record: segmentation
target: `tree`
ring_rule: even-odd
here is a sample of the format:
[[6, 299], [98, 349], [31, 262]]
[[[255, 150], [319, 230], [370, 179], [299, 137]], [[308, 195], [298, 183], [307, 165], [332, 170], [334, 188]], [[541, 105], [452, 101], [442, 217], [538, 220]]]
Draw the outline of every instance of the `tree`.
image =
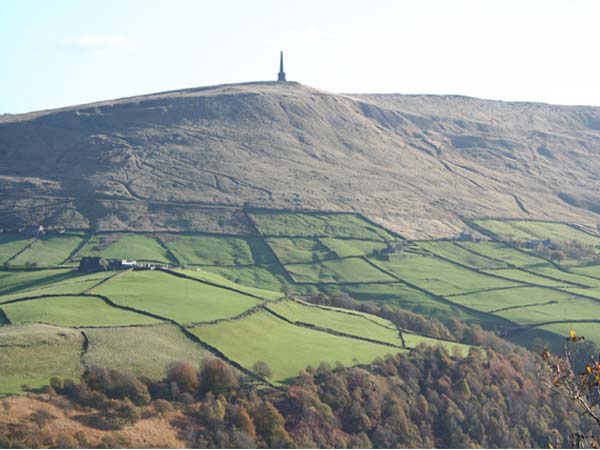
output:
[[210, 392], [220, 393], [236, 387], [240, 384], [237, 377], [229, 365], [219, 359], [205, 359], [202, 364], [200, 373], [201, 387], [201, 391], [205, 393]]
[[[546, 347], [541, 354], [545, 370], [542, 374], [542, 383], [548, 390], [556, 395], [565, 399], [580, 410], [581, 415], [591, 419], [596, 426], [600, 429], [600, 360], [591, 355], [589, 362], [584, 367], [582, 371], [577, 371], [574, 360], [575, 346], [586, 338], [578, 336], [574, 330], [570, 330], [569, 336], [565, 338], [564, 354], [557, 356], [551, 354]], [[570, 432], [570, 446], [577, 448], [600, 448], [600, 441], [597, 428], [595, 432], [588, 432], [582, 429]]]
[[179, 361], [172, 364], [168, 369], [166, 381], [176, 383], [181, 393], [187, 393], [193, 395], [195, 395], [200, 384], [198, 371], [191, 363]]
[[253, 365], [252, 369], [256, 374], [264, 378], [269, 379], [272, 377], [272, 371], [269, 365], [264, 361], [258, 361]]
[[554, 261], [560, 262], [564, 260], [566, 256], [563, 251], [559, 250], [555, 250], [550, 253], [550, 259], [552, 259]]

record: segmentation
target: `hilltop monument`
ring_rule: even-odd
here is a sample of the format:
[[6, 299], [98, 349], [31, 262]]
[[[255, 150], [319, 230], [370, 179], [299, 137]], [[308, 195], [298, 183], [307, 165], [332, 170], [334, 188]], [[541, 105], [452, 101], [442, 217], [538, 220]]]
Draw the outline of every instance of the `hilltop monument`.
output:
[[277, 81], [282, 82], [286, 82], [286, 75], [284, 71], [283, 58], [283, 53], [281, 50], [280, 55], [280, 67]]

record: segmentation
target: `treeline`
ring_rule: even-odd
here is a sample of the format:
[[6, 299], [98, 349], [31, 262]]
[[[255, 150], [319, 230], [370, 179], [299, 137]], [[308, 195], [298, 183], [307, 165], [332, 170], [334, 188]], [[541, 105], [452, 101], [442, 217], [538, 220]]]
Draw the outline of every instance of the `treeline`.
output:
[[[403, 447], [493, 447], [516, 448], [566, 446], [569, 433], [586, 427], [570, 402], [547, 391], [541, 384], [537, 356], [517, 346], [506, 354], [473, 348], [465, 358], [452, 357], [445, 349], [421, 346], [411, 352], [379, 359], [369, 366], [346, 368], [322, 364], [317, 368], [307, 368], [286, 389], [278, 390], [248, 384], [221, 360], [206, 360], [198, 370], [188, 362], [172, 365], [165, 379], [157, 382], [135, 377], [107, 368], [91, 368], [79, 383], [55, 378], [47, 392], [56, 394], [63, 408], [95, 413], [93, 421], [86, 415], [88, 425], [101, 429], [119, 430], [149, 416], [167, 416], [174, 410], [183, 414], [179, 420], [171, 422], [189, 447], [223, 448], [282, 447], [390, 448]], [[4, 447], [127, 447], [128, 440], [106, 437], [94, 443], [80, 432], [72, 436], [64, 433], [57, 437], [52, 428], [53, 418], [38, 413], [18, 426], [0, 425], [0, 444]]]

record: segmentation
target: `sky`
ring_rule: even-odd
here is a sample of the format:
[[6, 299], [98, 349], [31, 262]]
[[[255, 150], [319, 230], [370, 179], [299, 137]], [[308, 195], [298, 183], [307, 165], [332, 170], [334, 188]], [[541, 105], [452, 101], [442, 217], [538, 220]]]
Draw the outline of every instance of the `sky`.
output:
[[562, 104], [600, 105], [600, 25], [600, 0], [305, 0], [301, 1], [283, 0], [168, 0], [3, 0], [0, 4], [0, 114], [25, 112], [162, 91], [217, 84], [276, 79], [280, 50], [284, 51], [287, 79], [332, 92], [353, 93], [453, 94], [508, 101], [534, 101]]

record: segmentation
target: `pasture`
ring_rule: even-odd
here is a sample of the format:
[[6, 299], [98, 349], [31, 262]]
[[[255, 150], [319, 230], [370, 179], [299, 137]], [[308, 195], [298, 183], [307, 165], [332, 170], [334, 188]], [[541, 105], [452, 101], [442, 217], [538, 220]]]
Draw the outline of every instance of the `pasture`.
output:
[[489, 258], [499, 260], [509, 265], [517, 267], [523, 267], [544, 266], [549, 265], [549, 262], [543, 259], [524, 251], [515, 248], [502, 243], [494, 242], [460, 242], [455, 245], [469, 250], [475, 253], [480, 254]]
[[22, 392], [23, 385], [33, 388], [39, 388], [48, 384], [51, 377], [60, 376], [77, 380], [83, 371], [80, 359], [84, 339], [80, 332], [72, 329], [39, 324], [0, 326], [0, 341], [2, 345], [0, 352], [0, 395]]
[[391, 282], [395, 281], [393, 278], [377, 269], [361, 258], [345, 258], [347, 259], [329, 260], [316, 263], [302, 264], [289, 264], [284, 266], [296, 283], [310, 283], [314, 284], [327, 283], [341, 284], [346, 283], [383, 282]]
[[481, 274], [429, 256], [415, 255], [392, 256], [389, 260], [372, 259], [373, 263], [394, 274], [402, 280], [419, 286], [438, 295], [447, 295], [458, 294], [483, 289], [490, 289], [514, 286], [518, 283], [503, 280]]
[[564, 281], [556, 280], [527, 272], [519, 269], [500, 269], [496, 270], [484, 270], [483, 272], [493, 275], [508, 278], [515, 281], [543, 286], [556, 287], [563, 287], [561, 286], [570, 287], [569, 283]]
[[474, 269], [491, 269], [504, 268], [508, 267], [506, 263], [498, 260], [493, 259], [477, 254], [458, 245], [454, 242], [446, 241], [430, 241], [426, 242], [419, 242], [418, 246], [434, 254]]
[[203, 281], [205, 281], [234, 289], [256, 296], [260, 297], [266, 300], [275, 300], [282, 297], [283, 293], [275, 291], [264, 289], [248, 287], [248, 286], [236, 283], [225, 277], [219, 274], [199, 269], [180, 269], [175, 272], [181, 273], [187, 276]]
[[341, 291], [360, 301], [381, 303], [387, 304], [405, 309], [429, 316], [445, 318], [453, 315], [459, 318], [466, 318], [465, 314], [461, 310], [446, 303], [441, 302], [422, 292], [407, 286], [399, 282], [392, 284], [367, 284], [336, 286], [328, 287], [328, 292], [335, 293]]
[[175, 263], [168, 257], [168, 253], [153, 236], [146, 234], [120, 233], [103, 233], [93, 235], [73, 259], [78, 261], [81, 257], [88, 256], [101, 256], [105, 258], [124, 259], [130, 259], [145, 262], [150, 262], [166, 264], [170, 264]]
[[54, 266], [59, 265], [65, 262], [73, 251], [82, 243], [86, 236], [81, 233], [67, 233], [55, 235], [55, 234], [46, 235], [34, 242], [28, 249], [21, 253], [11, 261], [11, 265], [23, 265]]
[[341, 258], [356, 256], [361, 256], [370, 255], [386, 248], [387, 244], [380, 241], [374, 241], [350, 239], [328, 238], [320, 238], [319, 241], [338, 257]]
[[259, 303], [256, 299], [242, 294], [196, 281], [181, 278], [159, 271], [129, 271], [94, 290], [90, 293], [96, 293], [109, 297], [114, 303], [152, 313], [182, 323], [204, 322], [219, 319], [236, 316]]
[[14, 256], [28, 245], [34, 242], [34, 238], [14, 233], [2, 233], [0, 236], [0, 264], [5, 264]]
[[[348, 295], [360, 301], [394, 305], [445, 321], [451, 315], [493, 330], [504, 329], [518, 342], [527, 344], [536, 336], [560, 338], [570, 324], [585, 320], [588, 340], [600, 341], [600, 303], [582, 296], [600, 299], [600, 265], [574, 266], [565, 271], [534, 254], [497, 242], [443, 241], [408, 242], [401, 252], [383, 255], [381, 251], [400, 238], [352, 214], [320, 214], [264, 212], [251, 213], [261, 234], [253, 236], [222, 236], [197, 233], [101, 233], [89, 237], [79, 233], [53, 234], [36, 241], [16, 235], [0, 235], [0, 257], [10, 258], [30, 243], [30, 247], [11, 260], [11, 264], [53, 265], [63, 263], [80, 247], [72, 262], [87, 254], [165, 264], [183, 263], [188, 266], [171, 273], [158, 270], [82, 273], [72, 269], [0, 270], [0, 307], [11, 324], [0, 324], [0, 339], [16, 332], [45, 348], [55, 344], [61, 368], [34, 350], [9, 345], [0, 357], [12, 359], [4, 372], [0, 365], [0, 392], [19, 392], [19, 377], [11, 375], [3, 382], [2, 375], [22, 371], [35, 387], [47, 383], [47, 373], [77, 376], [81, 373], [82, 329], [89, 340], [84, 363], [109, 366], [155, 379], [162, 377], [168, 365], [179, 359], [195, 364], [211, 354], [168, 320], [177, 322], [233, 360], [250, 369], [256, 361], [264, 360], [273, 368], [275, 382], [283, 383], [308, 365], [316, 366], [322, 361], [352, 365], [371, 362], [375, 357], [401, 351], [421, 345], [441, 345], [451, 350], [456, 343], [425, 337], [409, 330], [400, 331], [388, 320], [361, 312], [313, 305], [296, 299], [280, 300], [285, 296], [310, 296], [322, 292], [334, 295]], [[567, 225], [528, 224], [501, 221], [499, 232], [507, 232], [509, 226], [527, 236], [568, 230], [570, 237], [583, 232]], [[15, 358], [38, 358], [29, 373], [26, 361], [11, 361]], [[47, 345], [41, 339], [26, 336], [50, 333]], [[460, 354], [467, 354], [469, 346], [458, 346]], [[40, 378], [31, 376], [39, 368]]]
[[394, 345], [403, 346], [397, 329], [391, 322], [382, 320], [378, 317], [365, 314], [355, 314], [338, 309], [333, 309], [300, 303], [295, 301], [289, 300], [290, 301], [279, 302], [268, 305], [268, 309], [273, 311], [292, 322], [298, 322], [311, 324], [323, 328], [355, 336], [369, 338], [389, 343]]
[[517, 287], [515, 288], [483, 291], [464, 295], [456, 295], [448, 299], [455, 303], [482, 312], [497, 314], [502, 310], [509, 309], [525, 308], [529, 306], [541, 306], [557, 302], [563, 302], [573, 298], [574, 294], [567, 293], [547, 288], [537, 287]]
[[589, 287], [600, 287], [600, 279], [594, 278], [593, 277], [558, 269], [559, 268], [549, 266], [547, 267], [538, 267], [530, 269], [532, 272], [557, 279], [564, 281], [562, 282], [580, 284]]
[[263, 211], [251, 213], [262, 236], [303, 237], [340, 237], [364, 239], [377, 241], [396, 240], [394, 236], [382, 227], [373, 225], [354, 214], [301, 213], [287, 212], [276, 212]]
[[70, 269], [60, 269], [56, 270], [16, 270], [0, 271], [0, 295], [15, 293], [41, 287], [62, 281], [72, 277], [76, 274]]
[[254, 287], [274, 291], [281, 291], [286, 283], [286, 276], [281, 266], [277, 264], [272, 265], [244, 267], [211, 267], [206, 271], [220, 275], [237, 284], [249, 287]]
[[180, 263], [188, 265], [205, 265], [232, 266], [262, 264], [273, 262], [271, 254], [262, 239], [251, 238], [220, 237], [204, 235], [184, 234], [186, 235], [161, 235], [162, 240]]
[[590, 245], [600, 245], [600, 236], [595, 236], [580, 230], [568, 224], [536, 221], [506, 220], [477, 220], [474, 223], [484, 228], [504, 240], [540, 240], [549, 239], [556, 242], [572, 240], [578, 241]]
[[143, 375], [152, 379], [159, 379], [164, 376], [169, 365], [178, 361], [184, 361], [189, 362], [198, 367], [202, 359], [214, 356], [199, 345], [187, 338], [179, 328], [170, 324], [159, 324], [152, 326], [140, 326], [109, 328], [92, 328], [84, 329], [89, 341], [88, 348], [84, 358], [86, 364], [104, 367], [110, 367], [139, 376]]
[[0, 296], [0, 304], [7, 301], [25, 297], [50, 295], [61, 294], [81, 294], [95, 286], [102, 281], [115, 274], [115, 272], [102, 272], [90, 274], [80, 274], [76, 272], [72, 272], [72, 276], [52, 283], [42, 285], [41, 287], [35, 286], [33, 288], [21, 290], [16, 293], [11, 294], [7, 294]]
[[226, 356], [250, 369], [257, 361], [266, 361], [272, 369], [274, 382], [282, 383], [294, 376], [309, 365], [315, 367], [322, 362], [333, 364], [339, 362], [348, 366], [371, 362], [378, 356], [382, 357], [388, 354], [395, 354], [403, 350], [391, 346], [376, 344], [346, 337], [339, 336], [309, 328], [293, 325], [279, 319], [265, 311], [260, 311], [238, 320], [226, 321], [211, 325], [201, 325], [190, 328], [190, 331], [209, 344], [218, 347]]
[[157, 319], [132, 312], [112, 307], [99, 298], [78, 296], [65, 296], [63, 297], [46, 297], [6, 304], [2, 304], [2, 309], [12, 323], [25, 323], [36, 322], [62, 326], [72, 326], [76, 327], [89, 326], [119, 326], [158, 323]]
[[276, 255], [282, 264], [307, 263], [326, 259], [337, 258], [336, 254], [330, 251], [326, 246], [321, 243], [319, 239], [299, 238], [268, 238], [266, 241]]

